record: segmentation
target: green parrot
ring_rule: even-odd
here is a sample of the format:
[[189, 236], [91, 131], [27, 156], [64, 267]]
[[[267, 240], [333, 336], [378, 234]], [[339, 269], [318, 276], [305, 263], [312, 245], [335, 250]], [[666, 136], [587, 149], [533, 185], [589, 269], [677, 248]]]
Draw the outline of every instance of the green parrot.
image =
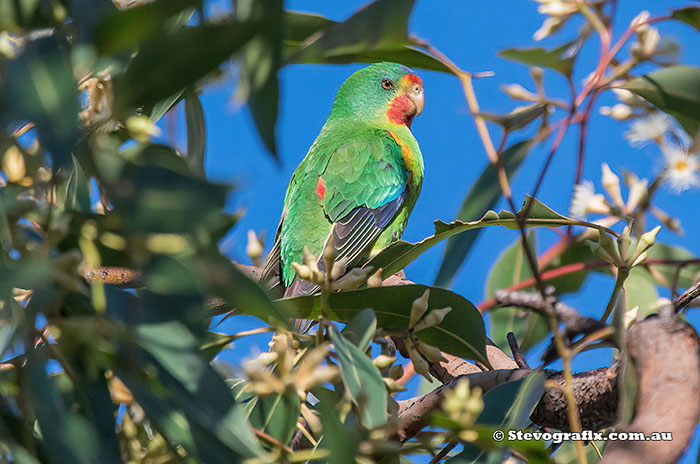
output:
[[[364, 264], [372, 255], [400, 237], [421, 189], [424, 167], [420, 148], [410, 129], [413, 118], [423, 110], [424, 96], [421, 79], [408, 68], [395, 63], [385, 62], [370, 65], [352, 74], [339, 89], [330, 115], [308, 153], [293, 174], [286, 193], [284, 206], [274, 245], [267, 259], [261, 279], [272, 289], [280, 286], [285, 297], [313, 294], [319, 290], [317, 286], [296, 276], [292, 262], [303, 263], [304, 245], [318, 257], [332, 234], [338, 260], [344, 259], [348, 269]], [[325, 270], [323, 259], [319, 258], [319, 269]]]

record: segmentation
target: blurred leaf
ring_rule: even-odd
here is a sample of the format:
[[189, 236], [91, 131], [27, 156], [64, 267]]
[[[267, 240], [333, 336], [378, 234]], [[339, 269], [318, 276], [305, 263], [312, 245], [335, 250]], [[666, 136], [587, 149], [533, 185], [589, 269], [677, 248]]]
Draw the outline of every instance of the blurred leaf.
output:
[[500, 125], [506, 133], [522, 129], [541, 116], [547, 111], [547, 106], [543, 103], [536, 103], [525, 107], [517, 108], [510, 113], [503, 115], [487, 113], [482, 112], [478, 114], [485, 119], [491, 121]]
[[319, 448], [328, 448], [331, 452], [328, 460], [329, 464], [356, 464], [355, 458], [358, 453], [359, 445], [361, 438], [356, 427], [348, 428], [340, 421], [338, 408], [340, 401], [336, 396], [335, 392], [321, 388], [317, 388], [312, 393], [320, 400], [317, 407], [320, 411], [321, 420], [323, 428], [323, 436], [319, 444]]
[[258, 397], [248, 416], [252, 426], [270, 435], [285, 444], [289, 442], [296, 430], [296, 425], [300, 415], [300, 401], [298, 396], [295, 391], [284, 394], [276, 394]]
[[[384, 249], [365, 265], [383, 269], [382, 277], [387, 278], [404, 268], [422, 254], [433, 246], [445, 239], [462, 232], [488, 226], [500, 226], [512, 229], [518, 229], [518, 219], [509, 211], [502, 211], [498, 213], [489, 210], [480, 220], [468, 222], [456, 221], [448, 224], [441, 221], [435, 221], [435, 234], [417, 243], [411, 243], [399, 240], [394, 242]], [[523, 205], [518, 213], [519, 217], [527, 211], [528, 205], [533, 204], [530, 206], [526, 227], [556, 227], [576, 224], [574, 220], [561, 216], [534, 198], [527, 196]]]
[[522, 379], [504, 383], [486, 392], [483, 397], [484, 409], [475, 423], [482, 425], [504, 426], [509, 429], [523, 429], [531, 423], [529, 418], [545, 391], [544, 377], [541, 372], [533, 371], [533, 373]]
[[99, 24], [103, 18], [113, 12], [117, 11], [115, 6], [111, 0], [69, 0], [69, 13], [75, 27], [77, 33], [72, 39], [77, 43], [81, 43], [91, 41], [95, 33], [99, 33], [101, 29]]
[[206, 144], [206, 130], [205, 119], [202, 105], [199, 98], [195, 92], [188, 90], [184, 94], [187, 132], [187, 160], [193, 172], [201, 177], [205, 177], [205, 160], [204, 160]]
[[671, 17], [687, 24], [694, 28], [700, 32], [700, 7], [694, 6], [690, 6], [685, 8], [677, 9], [672, 11]]
[[11, 293], [13, 288], [32, 289], [51, 280], [51, 264], [46, 260], [42, 260], [35, 258], [27, 258], [10, 264], [0, 263], [0, 299]]
[[330, 63], [343, 64], [356, 62], [371, 63], [381, 61], [398, 62], [407, 66], [445, 72], [449, 72], [448, 68], [435, 58], [411, 46], [407, 31], [407, 26], [414, 0], [377, 0], [354, 14], [344, 22], [338, 23], [319, 16], [287, 11], [285, 15], [285, 26], [284, 55], [289, 63]]
[[[330, 309], [329, 316], [333, 321], [348, 322], [357, 314], [366, 308], [372, 308], [377, 318], [377, 326], [388, 331], [407, 331], [412, 303], [430, 288], [429, 309], [451, 307], [452, 311], [446, 315], [441, 324], [417, 332], [418, 338], [428, 344], [439, 347], [443, 351], [461, 357], [476, 360], [488, 365], [485, 348], [485, 332], [481, 314], [468, 300], [448, 290], [420, 285], [405, 285], [362, 289], [330, 294]], [[317, 319], [320, 313], [320, 297], [316, 295], [280, 300], [288, 307], [290, 317], [302, 319]]]
[[[491, 336], [494, 342], [503, 350], [509, 350], [506, 335], [509, 331], [514, 333], [522, 351], [526, 352], [549, 334], [550, 328], [547, 320], [542, 316], [533, 312], [517, 307], [501, 307], [490, 310], [491, 324]], [[488, 275], [485, 293], [487, 298], [491, 298], [496, 290], [508, 288], [519, 282], [532, 276], [532, 272], [523, 249], [520, 238], [502, 253], [492, 267]], [[528, 243], [532, 250], [536, 249], [536, 236], [532, 233], [528, 233]]]
[[[564, 441], [561, 445], [555, 452], [554, 457], [557, 464], [577, 464], [578, 462], [575, 442], [569, 441]], [[590, 463], [598, 462], [600, 459], [594, 447], [594, 443], [603, 454], [607, 441], [594, 441], [588, 443], [585, 448], [586, 461]]]
[[[577, 242], [571, 244], [561, 253], [551, 261], [543, 271], [559, 268], [568, 265], [578, 263], [584, 263], [594, 261], [598, 261], [598, 259], [592, 252], [589, 246], [581, 242]], [[557, 295], [576, 292], [581, 288], [590, 271], [584, 268], [579, 271], [566, 274], [562, 276], [547, 280], [546, 284], [554, 286]]]
[[342, 331], [343, 336], [348, 340], [355, 344], [361, 351], [365, 352], [369, 347], [376, 334], [377, 324], [377, 320], [373, 310], [370, 308], [366, 308], [358, 313], [350, 320]]
[[[467, 221], [473, 218], [481, 217], [495, 206], [502, 194], [498, 180], [498, 175], [496, 167], [489, 163], [480, 176], [471, 188], [463, 202], [456, 219], [462, 221]], [[435, 286], [449, 286], [479, 235], [481, 230], [477, 228], [474, 232], [467, 234], [462, 234], [449, 238], [444, 252], [441, 264], [434, 282]], [[524, 141], [512, 145], [501, 154], [501, 161], [509, 179], [516, 173], [521, 163], [525, 158], [532, 146], [532, 141]]]
[[[445, 461], [450, 464], [497, 464], [503, 462], [504, 454], [510, 450], [517, 451], [519, 455], [524, 457], [525, 461], [529, 464], [550, 464], [551, 462], [544, 440], [536, 440], [528, 441], [520, 440], [510, 441], [507, 438], [497, 443], [493, 438], [494, 431], [501, 428], [486, 426], [479, 426], [474, 429], [477, 434], [477, 438], [471, 443], [464, 443], [464, 452]], [[480, 454], [476, 458], [474, 451]], [[484, 450], [482, 454], [479, 449]]]
[[[28, 354], [27, 371], [28, 400], [32, 402], [34, 411], [37, 415], [37, 420], [49, 462], [58, 463], [66, 463], [119, 462], [117, 452], [111, 456], [101, 453], [97, 433], [93, 426], [84, 418], [72, 411], [67, 410], [59, 392], [51, 378], [46, 373], [46, 362], [37, 351], [32, 351]], [[108, 459], [101, 462], [100, 457]]]
[[630, 81], [626, 86], [627, 89], [639, 95], [658, 108], [674, 117], [690, 135], [695, 135], [700, 128], [700, 68], [687, 66], [671, 66]]
[[342, 336], [335, 327], [330, 326], [330, 336], [340, 363], [344, 383], [353, 400], [360, 410], [363, 424], [370, 429], [380, 426], [387, 422], [387, 391], [380, 372], [367, 355], [357, 347]]
[[180, 101], [186, 89], [180, 89], [180, 90], [165, 98], [156, 103], [153, 107], [149, 117], [152, 122], [155, 123], [159, 121], [162, 117]]
[[30, 121], [36, 123], [40, 141], [51, 154], [55, 167], [60, 168], [69, 166], [72, 160], [71, 155], [79, 135], [78, 114], [80, 110], [77, 88], [69, 58], [55, 35], [28, 42], [21, 55], [15, 59], [3, 63], [4, 67], [3, 78], [0, 82], [0, 123], [6, 124]]
[[90, 189], [89, 180], [85, 174], [77, 159], [73, 156], [73, 165], [69, 177], [63, 180], [57, 188], [56, 197], [59, 208], [66, 210], [86, 212], [91, 212]]
[[514, 48], [503, 50], [497, 54], [503, 58], [533, 66], [549, 68], [557, 71], [567, 76], [571, 76], [576, 55], [575, 51], [575, 42], [570, 42], [551, 50], [547, 50], [543, 48], [536, 48], [518, 49]]
[[673, 261], [691, 261], [691, 263], [683, 266], [678, 276], [678, 286], [681, 288], [689, 288], [700, 276], [700, 262], [691, 260], [698, 260], [697, 256], [692, 253], [685, 248], [659, 243], [657, 243], [647, 251], [649, 259], [671, 260], [671, 264], [654, 264], [653, 267], [665, 278], [667, 282], [663, 282], [657, 281], [657, 285], [665, 286], [674, 281], [674, 277], [676, 272], [677, 264], [673, 264]]
[[247, 101], [258, 132], [270, 153], [276, 156], [277, 152], [275, 131], [278, 114], [279, 86], [277, 74], [282, 60], [281, 49], [284, 29], [283, 20], [283, 0], [268, 0], [263, 2], [255, 0], [236, 0], [235, 5], [237, 18], [243, 22], [261, 22], [263, 26], [257, 35], [248, 42], [243, 49], [240, 64], [241, 77], [238, 92], [239, 96]]
[[[206, 24], [193, 27], [186, 27], [171, 34], [162, 34], [145, 43], [133, 59], [124, 73], [114, 76], [115, 114], [120, 115], [133, 108], [151, 105], [200, 80], [216, 69], [247, 42], [260, 29], [258, 24], [228, 21], [214, 24]], [[178, 59], [172, 59], [172, 50], [177, 50]]]
[[624, 284], [627, 296], [628, 310], [638, 306], [639, 310], [638, 317], [644, 318], [652, 312], [652, 308], [658, 300], [659, 296], [654, 280], [647, 271], [638, 267], [636, 267], [631, 270], [629, 275]]
[[122, 10], [114, 10], [114, 13], [103, 20], [96, 31], [94, 42], [98, 52], [104, 55], [109, 55], [121, 52], [129, 51], [154, 36], [168, 32], [165, 26], [168, 20], [186, 9], [192, 9], [202, 4], [202, 0], [158, 0], [150, 2], [143, 2], [136, 6]]
[[38, 8], [40, 0], [22, 0], [14, 1], [4, 0], [0, 2], [0, 31], [7, 31], [16, 33], [21, 28], [27, 28], [45, 26], [49, 25], [48, 18], [42, 17], [41, 12]]

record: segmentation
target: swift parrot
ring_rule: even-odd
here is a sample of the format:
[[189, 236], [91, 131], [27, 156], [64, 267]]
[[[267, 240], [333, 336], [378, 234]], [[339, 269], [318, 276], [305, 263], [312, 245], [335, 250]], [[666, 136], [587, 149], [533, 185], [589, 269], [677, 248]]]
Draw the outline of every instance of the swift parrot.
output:
[[[424, 104], [422, 80], [407, 67], [395, 63], [383, 62], [370, 65], [352, 74], [339, 89], [329, 117], [303, 160], [294, 172], [286, 192], [283, 210], [274, 245], [267, 259], [261, 279], [271, 288], [282, 287], [285, 297], [313, 294], [318, 291], [318, 287], [297, 277], [292, 262], [303, 263], [304, 245], [314, 254], [320, 257], [327, 241], [332, 233], [338, 260], [345, 259], [347, 269], [364, 264], [371, 256], [401, 236], [421, 189], [424, 167], [421, 151], [410, 129], [414, 117], [422, 112]], [[319, 258], [319, 267], [324, 270], [323, 258]]]

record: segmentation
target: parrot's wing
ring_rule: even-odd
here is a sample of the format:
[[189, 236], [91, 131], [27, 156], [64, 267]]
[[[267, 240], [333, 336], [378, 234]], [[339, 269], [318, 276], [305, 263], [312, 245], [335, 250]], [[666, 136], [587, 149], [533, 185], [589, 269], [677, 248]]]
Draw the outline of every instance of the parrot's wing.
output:
[[[350, 265], [357, 264], [356, 260], [382, 232], [395, 216], [406, 199], [408, 175], [401, 153], [401, 148], [387, 132], [378, 130], [365, 137], [358, 137], [347, 140], [333, 152], [324, 168], [318, 174], [317, 195], [327, 217], [333, 224], [331, 229], [337, 254], [337, 261], [343, 260]], [[313, 294], [318, 291], [318, 286], [296, 278], [285, 293], [285, 296]], [[319, 258], [319, 268], [326, 268], [323, 260]]]

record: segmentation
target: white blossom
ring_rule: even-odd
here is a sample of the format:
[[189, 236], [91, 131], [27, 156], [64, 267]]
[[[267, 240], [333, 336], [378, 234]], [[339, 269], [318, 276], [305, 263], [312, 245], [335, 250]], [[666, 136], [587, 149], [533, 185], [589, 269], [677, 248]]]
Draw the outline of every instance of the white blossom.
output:
[[588, 180], [584, 180], [583, 182], [574, 186], [574, 193], [570, 209], [570, 213], [572, 217], [581, 219], [586, 217], [588, 213], [597, 213], [606, 214], [610, 212], [610, 208], [606, 203], [603, 195], [595, 193], [595, 188], [592, 182]]
[[631, 126], [629, 130], [625, 133], [625, 137], [632, 146], [644, 146], [648, 141], [660, 139], [665, 133], [671, 129], [671, 122], [668, 116], [659, 112], [655, 112], [644, 118], [636, 121]]
[[700, 166], [697, 156], [690, 154], [683, 150], [677, 147], [669, 147], [667, 146], [662, 148], [664, 154], [666, 159], [666, 167], [663, 175], [672, 190], [677, 193], [681, 192], [690, 188], [700, 186], [700, 177], [698, 173]]
[[602, 106], [599, 111], [603, 115], [609, 116], [616, 120], [625, 120], [632, 116], [632, 109], [627, 105], [623, 103], [618, 103], [611, 107], [607, 106]]

